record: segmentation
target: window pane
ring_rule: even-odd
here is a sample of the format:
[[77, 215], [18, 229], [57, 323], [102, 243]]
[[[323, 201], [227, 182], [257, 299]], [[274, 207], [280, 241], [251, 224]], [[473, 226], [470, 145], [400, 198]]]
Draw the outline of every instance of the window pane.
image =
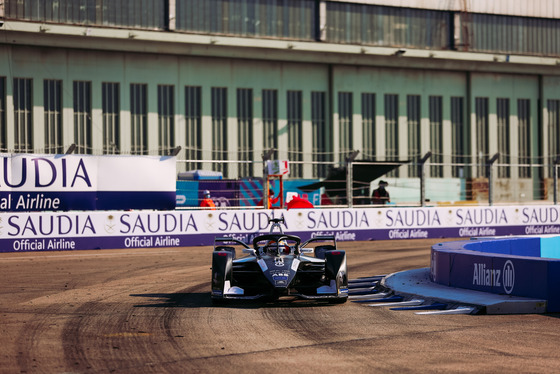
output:
[[102, 84], [102, 104], [103, 126], [103, 154], [116, 154], [120, 153], [119, 149], [120, 139], [120, 107], [119, 96], [120, 94], [119, 83], [103, 83]]
[[[505, 98], [498, 98], [497, 103], [498, 149], [499, 155], [498, 164], [510, 164], [510, 123], [509, 118], [510, 116], [509, 99]], [[498, 166], [498, 178], [510, 178], [511, 175], [509, 166]]]
[[353, 149], [352, 138], [353, 116], [353, 111], [352, 92], [339, 92], [338, 96], [339, 116], [339, 146], [341, 159], [344, 159]]
[[432, 152], [431, 160], [433, 164], [431, 168], [431, 176], [437, 178], [443, 178], [443, 141], [442, 134], [443, 130], [442, 113], [442, 96], [429, 96], [429, 109], [430, 131], [430, 145]]
[[[201, 112], [201, 86], [185, 86], [185, 109], [186, 131], [186, 149], [185, 151], [187, 160], [201, 160], [202, 158], [201, 133], [202, 135], [201, 122], [202, 115]], [[193, 162], [191, 163], [187, 163], [187, 170], [194, 170], [202, 168], [202, 164]]]
[[312, 141], [313, 161], [320, 162], [322, 164], [314, 164], [313, 171], [313, 176], [316, 178], [322, 178], [327, 176], [328, 167], [327, 162], [330, 161], [330, 156], [327, 152], [329, 147], [328, 141], [330, 132], [328, 128], [327, 128], [325, 100], [326, 94], [325, 92], [311, 92], [312, 131], [313, 137]]
[[[398, 149], [399, 140], [398, 135], [398, 119], [399, 115], [398, 100], [398, 95], [394, 94], [385, 94], [385, 129], [386, 161], [397, 161], [399, 152]], [[395, 169], [386, 175], [390, 177], [398, 177], [398, 169]]]
[[20, 153], [32, 153], [33, 149], [32, 132], [33, 127], [32, 120], [32, 79], [18, 78], [14, 78], [13, 93], [14, 117], [14, 144], [15, 152]]
[[317, 9], [315, 0], [245, 0], [241, 1], [221, 0], [176, 0], [176, 30], [200, 33], [222, 34], [229, 35], [238, 35], [248, 37], [269, 37], [302, 40], [313, 40], [316, 36]]
[[131, 154], [136, 155], [144, 155], [148, 153], [147, 128], [147, 84], [131, 84], [130, 86], [131, 94], [130, 92], [131, 104]]
[[452, 176], [456, 178], [465, 178], [469, 176], [468, 156], [466, 153], [467, 145], [467, 140], [464, 116], [464, 97], [451, 97], [451, 120], [452, 142], [452, 148], [453, 152], [452, 157]]
[[[547, 100], [548, 122], [548, 137], [549, 153], [549, 157], [548, 161], [549, 165], [553, 165], [560, 156], [560, 100]], [[552, 168], [549, 172], [549, 176], [553, 176]]]
[[92, 145], [91, 95], [91, 82], [87, 81], [73, 81], [74, 107], [74, 141], [77, 147], [76, 149], [76, 153], [83, 154], [91, 154], [93, 150]]
[[519, 135], [518, 133], [519, 141], [519, 162], [521, 165], [519, 169], [519, 178], [531, 178], [531, 169], [529, 165], [531, 165], [530, 122], [530, 99], [518, 99], [518, 123]]
[[174, 118], [175, 113], [174, 108], [174, 85], [158, 85], [158, 153], [161, 155], [169, 155], [173, 150], [175, 146], [174, 131], [175, 133]]
[[476, 128], [476, 157], [478, 166], [477, 171], [477, 175], [480, 177], [486, 177], [486, 166], [489, 155], [489, 127], [488, 123], [489, 119], [488, 104], [488, 98], [476, 97], [475, 102]]
[[7, 126], [6, 121], [6, 77], [0, 77], [0, 152], [7, 152], [7, 137], [6, 130]]
[[269, 89], [264, 89], [262, 92], [262, 101], [263, 141], [263, 146], [264, 150], [275, 149], [271, 157], [273, 159], [278, 159], [278, 134], [277, 130], [278, 124], [278, 95], [277, 90]]
[[373, 93], [362, 93], [362, 123], [363, 145], [363, 158], [369, 160], [376, 160], [376, 123], [375, 119], [376, 115], [376, 95]]
[[302, 164], [297, 162], [303, 161], [302, 152], [302, 91], [287, 91], [287, 100], [288, 108], [287, 112], [288, 138], [288, 157], [290, 162], [295, 162], [290, 165], [290, 173], [292, 177], [299, 178], [303, 177], [303, 171]]
[[[237, 107], [238, 129], [238, 160], [243, 161], [249, 161], [253, 160], [253, 93], [252, 89], [241, 89], [237, 89]], [[253, 174], [253, 167], [252, 163], [240, 163], [238, 169], [239, 177], [251, 177]]]
[[[420, 95], [407, 95], [407, 116], [408, 138], [408, 156], [410, 160], [419, 159], [422, 155], [420, 154], [421, 136], [421, 116], [420, 112], [421, 108], [420, 105]], [[418, 166], [417, 164], [410, 164], [408, 172], [410, 177], [419, 177]]]
[[[212, 106], [212, 133], [213, 137], [212, 146], [212, 160], [227, 160], [227, 88], [219, 87], [213, 87], [211, 92]], [[226, 177], [228, 173], [227, 163], [213, 163], [213, 171], [221, 171]]]

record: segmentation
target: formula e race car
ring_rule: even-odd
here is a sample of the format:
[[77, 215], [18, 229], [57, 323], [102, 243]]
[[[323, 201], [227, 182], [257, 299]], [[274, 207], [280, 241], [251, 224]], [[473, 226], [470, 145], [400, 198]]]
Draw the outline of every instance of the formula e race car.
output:
[[[304, 299], [323, 300], [333, 303], [345, 303], [348, 297], [348, 276], [345, 250], [337, 250], [335, 236], [323, 236], [315, 237], [302, 244], [299, 237], [283, 233], [280, 224], [284, 222], [284, 218], [271, 218], [268, 223], [272, 223], [269, 234], [256, 236], [253, 240], [253, 248], [241, 241], [227, 237], [216, 237], [212, 257], [212, 286], [211, 295], [213, 303], [220, 303], [234, 299], [258, 299], [275, 300], [284, 296], [291, 296]], [[241, 245], [246, 256], [237, 259], [236, 248], [231, 243]], [[312, 243], [319, 244], [312, 248], [307, 248]]]

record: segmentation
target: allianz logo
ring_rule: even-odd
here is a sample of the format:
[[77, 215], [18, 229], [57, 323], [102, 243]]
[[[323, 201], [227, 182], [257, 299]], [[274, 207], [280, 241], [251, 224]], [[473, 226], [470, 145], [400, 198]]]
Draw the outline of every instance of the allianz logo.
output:
[[505, 293], [510, 294], [513, 290], [515, 283], [515, 270], [511, 260], [507, 260], [502, 269], [487, 268], [486, 263], [474, 263], [472, 284], [478, 286], [499, 287], [503, 287]]

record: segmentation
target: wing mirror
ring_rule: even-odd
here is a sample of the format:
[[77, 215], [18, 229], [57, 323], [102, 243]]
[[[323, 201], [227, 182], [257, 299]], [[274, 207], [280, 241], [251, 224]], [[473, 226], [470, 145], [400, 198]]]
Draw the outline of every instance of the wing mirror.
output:
[[252, 248], [243, 248], [242, 251], [243, 253], [250, 254], [254, 256], [256, 256], [256, 250]]
[[303, 253], [313, 253], [314, 251], [314, 249], [312, 248], [300, 248], [300, 252]]

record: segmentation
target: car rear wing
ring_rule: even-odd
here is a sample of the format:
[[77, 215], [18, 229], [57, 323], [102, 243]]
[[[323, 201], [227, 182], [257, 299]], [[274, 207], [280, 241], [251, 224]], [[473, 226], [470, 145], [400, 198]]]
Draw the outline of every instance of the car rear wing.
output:
[[334, 235], [324, 235], [322, 236], [317, 236], [310, 239], [304, 242], [300, 247], [302, 248], [306, 246], [308, 244], [315, 241], [330, 241], [334, 242], [335, 247], [336, 245], [336, 239]]
[[241, 245], [246, 248], [248, 249], [252, 248], [250, 246], [240, 240], [229, 237], [216, 237], [214, 240], [214, 246], [215, 248], [218, 244], [219, 243], [233, 243]]

